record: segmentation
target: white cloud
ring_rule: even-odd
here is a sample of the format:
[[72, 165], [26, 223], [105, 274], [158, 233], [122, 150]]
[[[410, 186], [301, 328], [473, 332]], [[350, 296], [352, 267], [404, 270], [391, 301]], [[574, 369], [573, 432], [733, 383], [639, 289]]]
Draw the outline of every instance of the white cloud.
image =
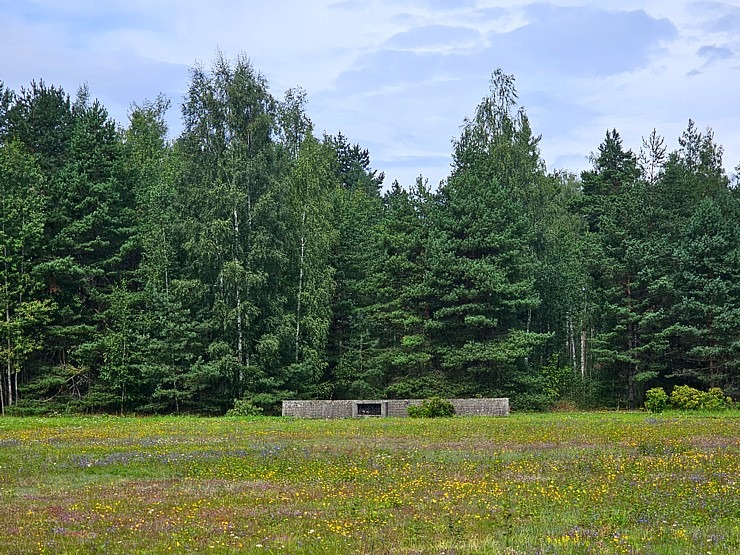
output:
[[515, 75], [521, 103], [526, 107], [536, 133], [542, 133], [541, 150], [550, 168], [585, 169], [589, 152], [596, 150], [607, 129], [618, 128], [627, 147], [640, 148], [640, 138], [656, 127], [672, 145], [691, 116], [700, 127], [713, 126], [717, 140], [726, 147], [728, 169], [740, 159], [739, 123], [734, 104], [740, 78], [740, 9], [732, 3], [664, 0], [556, 0], [552, 2], [479, 0], [315, 0], [247, 1], [135, 0], [1, 1], [0, 46], [5, 53], [0, 79], [14, 89], [41, 77], [72, 92], [84, 81], [121, 123], [130, 104], [164, 91], [177, 104], [187, 88], [188, 67], [199, 61], [208, 67], [218, 47], [229, 58], [245, 52], [277, 93], [298, 84], [308, 91], [308, 110], [319, 131], [342, 132], [370, 150], [375, 166], [409, 185], [421, 171], [434, 183], [448, 174], [452, 139], [486, 91], [491, 72], [498, 67]]

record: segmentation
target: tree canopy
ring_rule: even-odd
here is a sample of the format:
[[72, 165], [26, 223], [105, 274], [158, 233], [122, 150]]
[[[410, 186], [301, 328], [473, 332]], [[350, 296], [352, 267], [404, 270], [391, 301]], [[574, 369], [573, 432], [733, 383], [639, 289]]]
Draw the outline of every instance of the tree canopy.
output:
[[588, 406], [640, 406], [647, 388], [662, 386], [719, 387], [736, 396], [740, 387], [740, 205], [737, 184], [722, 169], [723, 148], [690, 120], [673, 153], [653, 128], [637, 153], [625, 146], [617, 129], [609, 129], [591, 157], [592, 168], [577, 175], [547, 170], [525, 110], [519, 106], [514, 76], [494, 70], [490, 87], [453, 142], [451, 174], [435, 190], [422, 176], [413, 184], [386, 184], [369, 151], [340, 132], [315, 136], [304, 90], [297, 88], [275, 98], [266, 79], [244, 55], [228, 61], [219, 53], [210, 67], [194, 66], [182, 108], [183, 132], [169, 138], [165, 116], [172, 102], [162, 97], [132, 105], [126, 126], [117, 125], [85, 85], [73, 96], [40, 80], [17, 92], [0, 87], [0, 396], [2, 413], [107, 412], [223, 414], [239, 400], [275, 413], [281, 399], [464, 396], [508, 396], [516, 409], [547, 409], [562, 401]]

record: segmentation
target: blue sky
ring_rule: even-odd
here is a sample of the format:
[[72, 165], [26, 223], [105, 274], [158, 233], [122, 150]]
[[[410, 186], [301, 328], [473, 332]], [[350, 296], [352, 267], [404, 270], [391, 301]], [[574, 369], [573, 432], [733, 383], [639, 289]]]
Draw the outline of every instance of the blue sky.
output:
[[0, 80], [15, 91], [36, 79], [63, 86], [71, 95], [84, 82], [120, 124], [126, 125], [129, 106], [164, 92], [174, 103], [169, 117], [173, 133], [179, 130], [179, 105], [188, 85], [189, 68], [199, 62], [208, 68], [218, 48], [228, 59], [244, 53], [266, 77], [276, 97], [289, 87], [302, 86], [308, 94], [307, 110], [318, 134], [341, 132], [370, 151], [373, 166], [385, 172], [389, 183], [394, 179], [409, 186], [420, 173], [434, 185], [449, 174], [451, 142], [487, 91], [491, 73], [497, 68], [515, 76], [520, 103], [526, 109], [535, 133], [542, 135], [541, 151], [549, 170], [563, 169], [578, 172], [589, 167], [588, 154], [598, 149], [607, 129], [617, 128], [628, 147], [639, 151], [642, 138], [656, 128], [672, 151], [691, 117], [701, 130], [710, 126], [725, 149], [724, 161], [729, 173], [740, 161], [740, 4], [734, 1], [628, 0], [571, 1], [401, 0], [278, 0], [272, 1], [192, 0], [0, 0]]

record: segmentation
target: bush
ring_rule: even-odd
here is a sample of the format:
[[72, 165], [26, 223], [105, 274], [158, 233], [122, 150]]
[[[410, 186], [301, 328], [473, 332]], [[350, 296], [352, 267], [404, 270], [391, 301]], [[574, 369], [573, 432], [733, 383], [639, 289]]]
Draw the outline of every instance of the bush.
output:
[[707, 410], [722, 410], [731, 408], [733, 402], [731, 398], [725, 395], [722, 389], [714, 387], [716, 388], [710, 388], [708, 392], [704, 394], [702, 401], [702, 409]]
[[670, 398], [672, 406], [677, 409], [686, 410], [696, 410], [701, 408], [703, 392], [687, 385], [683, 385], [674, 387]]
[[662, 413], [667, 407], [669, 402], [669, 398], [663, 388], [652, 388], [646, 392], [645, 408], [653, 413]]
[[674, 387], [670, 399], [672, 407], [677, 409], [688, 410], [723, 410], [732, 407], [732, 399], [724, 395], [722, 389], [718, 388], [711, 388], [708, 392], [704, 392], [686, 385]]
[[263, 409], [253, 404], [251, 400], [245, 399], [234, 399], [234, 407], [226, 412], [226, 416], [233, 416], [246, 417], [261, 416], [263, 412]]
[[432, 398], [424, 400], [421, 405], [413, 405], [408, 407], [407, 411], [410, 417], [421, 418], [427, 418], [450, 417], [454, 416], [455, 412], [454, 408], [451, 402], [437, 397], [432, 397]]

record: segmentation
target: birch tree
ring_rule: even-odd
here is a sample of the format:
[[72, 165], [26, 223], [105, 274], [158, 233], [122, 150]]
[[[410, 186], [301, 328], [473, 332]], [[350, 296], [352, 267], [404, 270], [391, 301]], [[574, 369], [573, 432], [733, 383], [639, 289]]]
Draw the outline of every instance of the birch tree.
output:
[[334, 270], [329, 263], [330, 255], [338, 237], [332, 222], [332, 200], [338, 185], [332, 164], [332, 150], [311, 137], [303, 141], [299, 155], [290, 175], [291, 199], [293, 222], [291, 258], [294, 270], [294, 306], [293, 310], [294, 328], [292, 354], [294, 358], [290, 381], [293, 390], [312, 391], [323, 378], [327, 367], [326, 358], [326, 345], [331, 315], [331, 299], [334, 289]]
[[221, 379], [229, 383], [232, 396], [241, 397], [262, 374], [257, 348], [267, 327], [276, 323], [270, 319], [269, 280], [284, 263], [283, 233], [273, 227], [283, 225], [276, 213], [283, 201], [272, 186], [280, 180], [271, 174], [274, 164], [275, 101], [268, 91], [266, 81], [242, 55], [232, 64], [219, 54], [209, 72], [198, 66], [192, 69], [191, 83], [183, 109], [185, 129], [177, 145], [182, 157], [181, 179], [179, 193], [187, 236], [185, 241], [186, 263], [193, 276], [205, 286], [211, 305], [210, 323], [216, 332], [214, 341], [223, 343], [223, 348], [215, 345], [209, 357], [211, 363], [220, 367]]
[[42, 284], [33, 275], [34, 266], [38, 263], [45, 218], [41, 193], [42, 176], [32, 157], [27, 154], [19, 143], [13, 141], [0, 144], [0, 298], [2, 303], [3, 317], [0, 323], [0, 357], [3, 366], [0, 376], [0, 411], [5, 414], [6, 407], [16, 404], [19, 397], [18, 378], [29, 356], [42, 347], [43, 330], [42, 325], [47, 322], [52, 305], [51, 301], [40, 294]]

